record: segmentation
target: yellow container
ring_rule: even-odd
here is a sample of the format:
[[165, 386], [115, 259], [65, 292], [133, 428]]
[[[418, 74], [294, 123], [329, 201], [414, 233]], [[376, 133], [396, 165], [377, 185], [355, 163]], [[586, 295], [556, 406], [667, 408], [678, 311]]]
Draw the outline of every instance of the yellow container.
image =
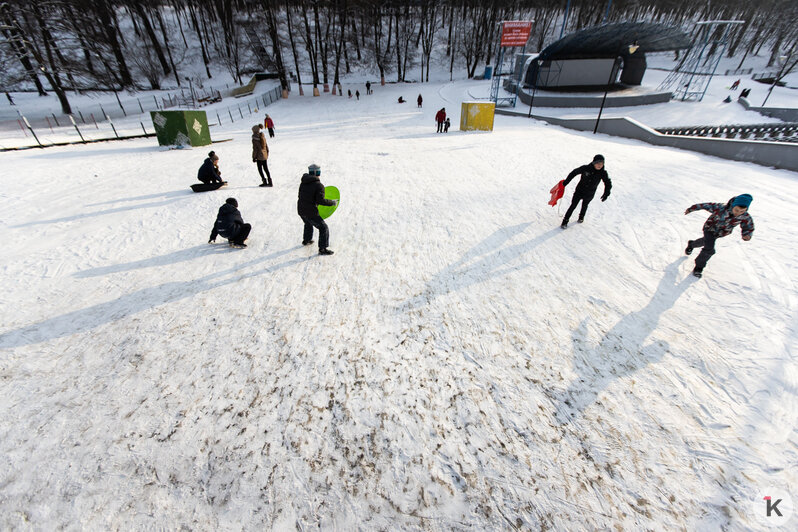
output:
[[461, 113], [460, 130], [465, 131], [476, 130], [493, 131], [495, 103], [491, 102], [463, 102], [461, 105]]

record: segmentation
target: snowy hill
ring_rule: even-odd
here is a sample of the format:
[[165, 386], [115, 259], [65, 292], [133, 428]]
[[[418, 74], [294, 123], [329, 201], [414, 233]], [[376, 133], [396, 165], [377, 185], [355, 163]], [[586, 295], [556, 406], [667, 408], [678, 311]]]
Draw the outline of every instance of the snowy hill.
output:
[[[478, 81], [386, 86], [361, 99], [292, 97], [267, 108], [277, 127], [268, 162], [276, 187], [259, 189], [246, 120], [214, 130], [213, 137], [234, 139], [214, 146], [229, 188], [201, 195], [188, 190], [208, 149], [164, 151], [151, 139], [4, 154], [0, 223], [7, 239], [0, 263], [2, 285], [0, 527], [14, 529], [399, 529], [753, 529], [763, 526], [754, 510], [768, 487], [798, 494], [796, 470], [798, 239], [794, 230], [798, 174], [598, 135], [582, 134], [517, 118], [497, 116], [493, 133], [458, 132], [459, 106]], [[741, 192], [752, 193], [756, 231], [751, 242], [741, 242], [738, 231], [721, 241], [701, 280], [689, 276], [693, 261], [682, 254], [687, 239], [699, 237], [706, 213], [682, 214], [693, 202], [724, 201]], [[562, 207], [547, 206], [549, 188], [597, 152], [604, 155], [613, 186], [611, 198], [591, 203], [585, 223], [559, 229]], [[342, 204], [330, 219], [332, 258], [300, 245], [302, 226], [295, 207], [299, 178], [311, 162], [321, 165], [323, 182], [341, 189]], [[254, 225], [247, 250], [206, 244], [217, 209], [229, 195], [237, 198], [244, 220]], [[445, 105], [455, 129], [436, 135], [433, 115]], [[413, 102], [421, 91], [425, 108], [395, 102], [400, 94]]]

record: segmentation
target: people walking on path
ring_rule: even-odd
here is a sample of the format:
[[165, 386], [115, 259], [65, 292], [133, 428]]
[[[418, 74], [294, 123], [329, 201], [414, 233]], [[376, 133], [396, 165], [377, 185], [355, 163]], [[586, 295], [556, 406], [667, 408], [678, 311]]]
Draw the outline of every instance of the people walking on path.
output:
[[271, 138], [275, 137], [274, 128], [274, 123], [272, 119], [268, 114], [265, 115], [264, 123], [264, 127], [268, 128], [269, 136]]
[[333, 251], [328, 248], [329, 242], [329, 228], [318, 212], [318, 205], [332, 206], [337, 205], [338, 201], [324, 198], [325, 190], [320, 180], [321, 169], [317, 164], [311, 164], [308, 168], [308, 173], [303, 174], [298, 192], [297, 212], [304, 224], [302, 246], [313, 244], [313, 230], [315, 226], [319, 231], [319, 238], [318, 247], [320, 255], [332, 255]]
[[262, 131], [263, 127], [261, 124], [252, 127], [252, 137], [251, 137], [253, 149], [252, 154], [252, 160], [256, 163], [262, 182], [261, 187], [272, 187], [273, 185], [267, 163], [269, 151], [265, 136]]
[[360, 95], [359, 90], [356, 90], [355, 94], [356, 96], [356, 98], [359, 102], [359, 97]]
[[571, 204], [567, 210], [561, 224], [562, 229], [567, 228], [570, 218], [578, 203], [582, 202], [581, 208], [578, 220], [579, 224], [583, 222], [589, 204], [595, 195], [599, 182], [604, 182], [604, 192], [600, 201], [605, 201], [610, 195], [612, 184], [604, 167], [605, 158], [600, 154], [596, 154], [591, 163], [579, 167], [570, 172], [562, 184], [565, 188], [574, 178], [575, 176], [580, 175], [580, 180], [576, 187]]
[[221, 236], [228, 239], [230, 246], [243, 248], [247, 247], [245, 243], [251, 231], [251, 225], [244, 222], [238, 207], [238, 201], [234, 198], [228, 198], [225, 203], [220, 207], [209, 239], [209, 243], [215, 243], [216, 236]]
[[446, 113], [445, 108], [442, 108], [436, 113], [435, 118], [437, 125], [437, 133], [443, 132], [443, 128], [446, 117]]
[[690, 255], [695, 248], [703, 248], [695, 260], [695, 267], [692, 273], [697, 277], [701, 277], [708, 261], [715, 253], [715, 241], [730, 234], [736, 226], [740, 224], [743, 241], [750, 241], [754, 228], [754, 221], [747, 211], [752, 201], [752, 196], [748, 194], [741, 194], [730, 199], [726, 204], [720, 203], [700, 203], [692, 205], [685, 210], [685, 215], [698, 210], [705, 210], [712, 213], [703, 225], [703, 236], [695, 240], [689, 240], [684, 254]]

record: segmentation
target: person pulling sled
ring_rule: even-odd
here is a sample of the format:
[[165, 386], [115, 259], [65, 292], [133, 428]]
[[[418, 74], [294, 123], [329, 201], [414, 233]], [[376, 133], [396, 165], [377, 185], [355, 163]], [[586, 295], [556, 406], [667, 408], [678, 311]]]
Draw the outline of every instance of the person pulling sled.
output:
[[574, 193], [571, 204], [567, 210], [561, 224], [562, 229], [567, 228], [570, 218], [578, 203], [582, 202], [578, 223], [583, 223], [586, 212], [589, 204], [595, 195], [599, 182], [604, 182], [604, 192], [600, 201], [605, 201], [610, 195], [612, 184], [604, 167], [605, 158], [600, 154], [596, 154], [591, 163], [577, 168], [570, 172], [563, 183], [563, 187], [567, 186], [572, 179], [577, 175], [581, 176]]

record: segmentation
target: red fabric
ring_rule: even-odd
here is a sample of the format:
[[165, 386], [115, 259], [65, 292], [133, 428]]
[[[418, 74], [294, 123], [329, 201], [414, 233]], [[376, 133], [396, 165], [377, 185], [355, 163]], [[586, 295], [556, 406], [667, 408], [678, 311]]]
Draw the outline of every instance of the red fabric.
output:
[[440, 110], [436, 113], [435, 118], [436, 122], [444, 122], [446, 118], [446, 114], [444, 111]]
[[274, 126], [273, 122], [271, 118], [268, 118], [264, 120], [264, 123], [265, 127], [270, 128], [274, 128]]
[[551, 198], [548, 204], [552, 206], [555, 206], [559, 200], [563, 197], [564, 193], [564, 180], [562, 180], [550, 190]]

